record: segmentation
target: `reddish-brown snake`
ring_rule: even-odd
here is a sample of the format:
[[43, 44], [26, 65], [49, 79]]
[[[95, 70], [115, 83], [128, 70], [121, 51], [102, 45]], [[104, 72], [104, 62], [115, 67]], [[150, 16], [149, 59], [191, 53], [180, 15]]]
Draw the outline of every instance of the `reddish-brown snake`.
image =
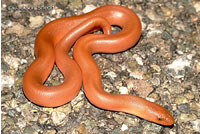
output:
[[[101, 76], [100, 70], [92, 57], [92, 54], [97, 53], [114, 53], [124, 51], [133, 46], [137, 42], [140, 37], [141, 31], [141, 24], [139, 19], [133, 11], [127, 8], [120, 6], [113, 6], [109, 5], [98, 8], [89, 13], [83, 15], [63, 18], [55, 20], [44, 26], [37, 36], [35, 43], [35, 50], [36, 58], [26, 71], [24, 75], [23, 84], [23, 89], [27, 98], [36, 104], [47, 107], [56, 107], [64, 104], [72, 100], [79, 92], [83, 81], [84, 92], [91, 103], [100, 108], [115, 111], [119, 111], [135, 115], [155, 123], [165, 125], [173, 125], [174, 120], [170, 113], [164, 108], [157, 104], [136, 96], [130, 95], [116, 95], [107, 93], [102, 89]], [[50, 74], [55, 63], [63, 74], [65, 79], [63, 83], [57, 86], [44, 86], [43, 84]], [[111, 34], [111, 25], [115, 25], [121, 27], [121, 31], [115, 34]], [[74, 44], [73, 53], [74, 60], [67, 55], [70, 49]], [[93, 34], [91, 33], [99, 29], [103, 29], [104, 34]]]

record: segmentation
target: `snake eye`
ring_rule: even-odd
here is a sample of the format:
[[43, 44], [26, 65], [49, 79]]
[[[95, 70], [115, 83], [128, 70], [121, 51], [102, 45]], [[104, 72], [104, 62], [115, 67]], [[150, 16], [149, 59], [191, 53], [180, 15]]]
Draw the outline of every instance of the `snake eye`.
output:
[[162, 118], [158, 118], [159, 121], [162, 121]]

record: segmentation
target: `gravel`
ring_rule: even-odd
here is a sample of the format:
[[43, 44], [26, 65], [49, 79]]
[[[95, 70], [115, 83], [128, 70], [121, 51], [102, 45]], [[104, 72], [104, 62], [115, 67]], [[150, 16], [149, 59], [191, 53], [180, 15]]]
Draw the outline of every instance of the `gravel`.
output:
[[[51, 0], [41, 1], [9, 0], [7, 1], [2, 1], [2, 33], [1, 60], [2, 70], [1, 75], [2, 80], [1, 101], [1, 133], [4, 134], [71, 134], [130, 134], [134, 133], [167, 134], [186, 134], [199, 134], [200, 130], [200, 2], [197, 0], [190, 0], [164, 1], [152, 0], [147, 1], [141, 0], [109, 0], [105, 1], [87, 0]], [[102, 81], [104, 89], [111, 93], [127, 93], [142, 96], [149, 100], [156, 102], [167, 108], [171, 112], [175, 119], [175, 124], [171, 127], [167, 127], [152, 123], [131, 115], [123, 113], [107, 111], [96, 107], [89, 103], [82, 90], [76, 98], [69, 103], [57, 108], [46, 108], [38, 106], [30, 102], [23, 94], [22, 85], [23, 74], [34, 59], [34, 41], [40, 29], [47, 23], [55, 19], [68, 16], [83, 14], [96, 8], [108, 4], [115, 4], [125, 6], [135, 11], [142, 21], [142, 34], [140, 39], [136, 46], [124, 52], [116, 54], [96, 54], [93, 56], [100, 68], [102, 75]], [[63, 76], [55, 66], [52, 74], [48, 79], [47, 84], [56, 85], [63, 81]], [[117, 32], [118, 28], [112, 28]]]

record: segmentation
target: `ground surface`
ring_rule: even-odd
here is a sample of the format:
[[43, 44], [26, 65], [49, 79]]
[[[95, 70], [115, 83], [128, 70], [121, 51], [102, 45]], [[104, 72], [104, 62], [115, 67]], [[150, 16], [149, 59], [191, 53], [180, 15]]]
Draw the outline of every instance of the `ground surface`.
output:
[[[185, 134], [199, 134], [200, 128], [200, 28], [200, 2], [193, 0], [149, 0], [148, 2], [145, 0], [106, 0], [102, 1], [90, 0], [46, 0], [45, 2], [37, 0], [27, 2], [24, 0], [10, 0], [6, 1], [2, 1], [2, 43], [1, 50], [2, 56], [1, 60], [2, 70], [2, 89], [1, 93], [2, 97], [1, 101], [2, 105], [1, 133], [4, 134], [95, 134]], [[78, 96], [69, 103], [63, 106], [56, 108], [46, 108], [35, 105], [26, 99], [23, 93], [22, 86], [22, 79], [25, 71], [34, 59], [34, 41], [38, 32], [44, 25], [52, 20], [57, 18], [82, 14], [91, 9], [108, 4], [123, 5], [135, 11], [140, 18], [142, 22], [143, 29], [141, 38], [136, 46], [122, 53], [114, 54], [97, 54], [93, 56], [98, 64], [102, 73], [102, 80], [104, 89], [111, 93], [124, 93], [135, 94], [157, 103], [165, 107], [171, 112], [175, 119], [175, 124], [171, 127], [164, 127], [127, 114], [102, 110], [95, 107], [89, 103], [82, 90]], [[55, 67], [46, 84], [58, 84], [64, 79]], [[36, 7], [42, 6], [36, 10], [31, 9], [31, 7]]]

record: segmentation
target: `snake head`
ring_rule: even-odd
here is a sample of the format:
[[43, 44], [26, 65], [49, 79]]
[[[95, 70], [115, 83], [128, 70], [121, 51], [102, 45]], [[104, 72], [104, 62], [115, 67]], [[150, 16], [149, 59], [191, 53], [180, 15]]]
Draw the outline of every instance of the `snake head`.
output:
[[167, 110], [161, 106], [155, 103], [150, 102], [148, 102], [152, 104], [150, 105], [148, 105], [147, 108], [146, 108], [144, 113], [146, 114], [145, 117], [148, 120], [156, 123], [159, 124], [167, 126], [170, 126], [174, 124], [174, 119], [168, 110]]
[[174, 123], [174, 119], [168, 110], [167, 110], [158, 104], [151, 102], [143, 98], [136, 96], [128, 96], [127, 102], [131, 102], [126, 106], [130, 107], [123, 110], [124, 111], [127, 113], [129, 113], [137, 116], [149, 121], [162, 125], [168, 126], [172, 126]]

